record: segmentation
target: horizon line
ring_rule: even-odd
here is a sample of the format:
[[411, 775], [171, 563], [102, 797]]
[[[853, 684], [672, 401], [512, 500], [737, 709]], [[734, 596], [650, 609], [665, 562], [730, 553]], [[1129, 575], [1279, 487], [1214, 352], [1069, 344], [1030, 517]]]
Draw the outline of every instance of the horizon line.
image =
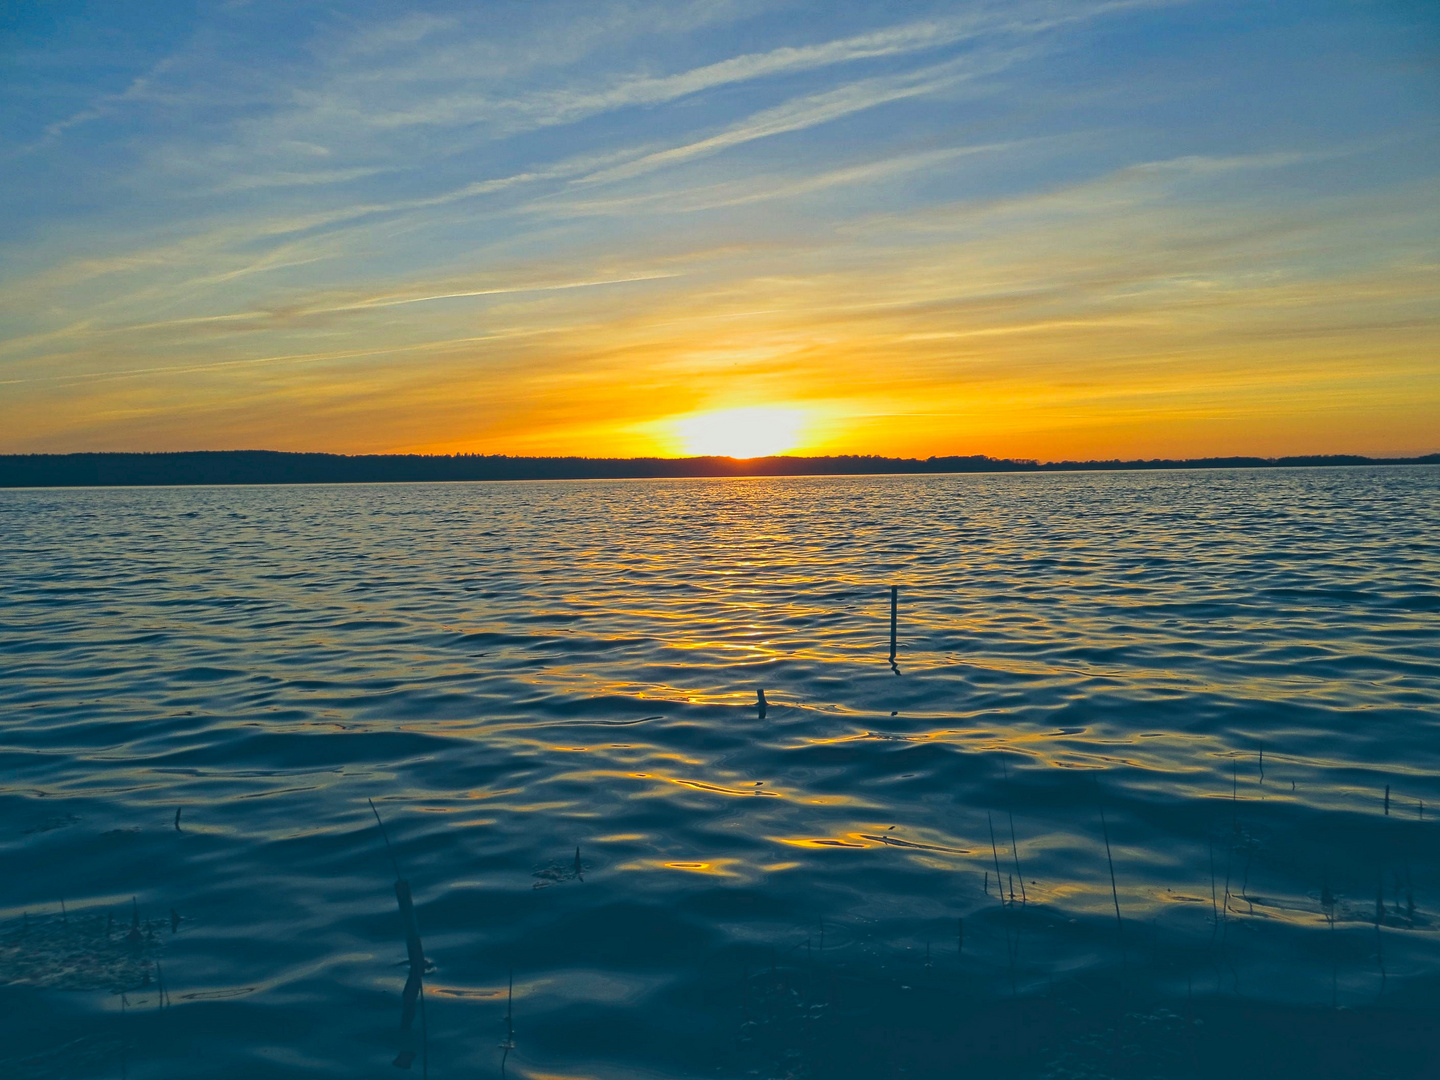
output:
[[519, 453], [509, 452], [400, 450], [350, 452], [331, 450], [285, 450], [257, 447], [219, 449], [18, 451], [0, 452], [0, 462], [19, 460], [135, 457], [144, 459], [252, 455], [283, 457], [332, 458], [352, 461], [372, 459], [400, 459], [422, 461], [455, 460], [531, 461], [578, 461], [602, 463], [648, 462], [728, 462], [741, 464], [764, 462], [799, 462], [841, 460], [910, 462], [975, 461], [1037, 465], [1131, 462], [1187, 462], [1245, 460], [1272, 462], [1299, 460], [1341, 459], [1383, 462], [1412, 461], [1440, 457], [1440, 448], [1418, 452], [1364, 453], [1330, 451], [1282, 454], [1220, 453], [1181, 457], [1137, 457], [1043, 458], [977, 453], [951, 453], [911, 455], [853, 451], [826, 453], [781, 453], [746, 456], [715, 454], [658, 454], [596, 455], [573, 453]]
[[855, 454], [737, 458], [724, 456], [601, 458], [491, 454], [376, 454], [350, 455], [321, 452], [260, 450], [204, 450], [196, 451], [90, 451], [0, 455], [0, 488], [167, 486], [416, 482], [741, 478], [801, 476], [914, 475], [1269, 468], [1440, 465], [1440, 453], [1402, 457], [1374, 457], [1352, 454], [1291, 455], [1273, 458], [1239, 455], [1192, 458], [1106, 459], [1039, 461], [1034, 459], [996, 458], [981, 454], [907, 458]]

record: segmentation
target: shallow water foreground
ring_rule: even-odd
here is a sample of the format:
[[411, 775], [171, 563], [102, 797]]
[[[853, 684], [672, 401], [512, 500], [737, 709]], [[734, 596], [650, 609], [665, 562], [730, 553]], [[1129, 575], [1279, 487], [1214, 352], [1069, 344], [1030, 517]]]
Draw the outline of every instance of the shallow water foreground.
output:
[[[1440, 1074], [1440, 847], [1440, 468], [1400, 467], [1212, 472], [0, 492], [6, 592], [0, 604], [0, 1076], [35, 1077], [867, 1077], [969, 1075], [1419, 1077]], [[413, 893], [415, 939], [408, 944], [396, 873]], [[402, 1026], [412, 943], [424, 963]], [[894, 653], [890, 641], [891, 585], [899, 585]]]

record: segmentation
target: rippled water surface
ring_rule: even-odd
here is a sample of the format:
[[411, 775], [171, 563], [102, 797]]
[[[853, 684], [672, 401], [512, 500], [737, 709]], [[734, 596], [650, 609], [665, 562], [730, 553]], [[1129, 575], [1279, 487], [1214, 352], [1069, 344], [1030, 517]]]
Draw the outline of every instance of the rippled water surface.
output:
[[[496, 484], [1, 491], [0, 949], [5, 1076], [499, 1076], [518, 1077], [928, 1075], [921, 1044], [959, 1023], [945, 1009], [1106, 993], [1296, 1009], [1426, 1008], [1440, 1002], [1436, 825], [1440, 804], [1440, 468]], [[400, 1029], [407, 949], [388, 855], [368, 799], [383, 817], [428, 957], [423, 1016]], [[890, 651], [891, 585], [899, 586], [896, 650]]]

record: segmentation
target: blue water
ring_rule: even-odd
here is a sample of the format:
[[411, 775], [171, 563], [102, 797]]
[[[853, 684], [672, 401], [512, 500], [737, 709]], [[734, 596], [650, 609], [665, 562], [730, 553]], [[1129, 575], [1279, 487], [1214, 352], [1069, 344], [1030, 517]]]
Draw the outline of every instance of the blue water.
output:
[[[859, 1035], [878, 1015], [910, 1017], [919, 1038], [934, 1001], [1015, 1002], [1123, 996], [1140, 1013], [1160, 1002], [1225, 1002], [1316, 1011], [1428, 1008], [1439, 1002], [1440, 468], [1393, 468], [1050, 475], [0, 491], [0, 860], [0, 1075], [90, 1077], [495, 1076], [548, 1077], [842, 1075], [817, 1047], [857, 1039], [897, 1074], [926, 1075], [923, 1052]], [[411, 884], [427, 967], [423, 1018], [399, 1027], [407, 948], [375, 801], [400, 874]], [[896, 650], [890, 651], [890, 586], [898, 586]]]

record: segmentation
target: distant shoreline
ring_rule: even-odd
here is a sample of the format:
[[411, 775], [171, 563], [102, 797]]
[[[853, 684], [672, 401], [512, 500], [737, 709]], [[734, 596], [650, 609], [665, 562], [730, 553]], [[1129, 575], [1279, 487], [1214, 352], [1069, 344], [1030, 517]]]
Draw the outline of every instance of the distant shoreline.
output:
[[346, 455], [268, 451], [199, 451], [195, 452], [0, 455], [0, 487], [156, 486], [608, 479], [981, 473], [1047, 473], [1060, 472], [1440, 464], [1440, 453], [1408, 458], [1371, 458], [1355, 455], [1308, 455], [1270, 459], [1254, 457], [1045, 462], [976, 456], [916, 459], [858, 455], [737, 459], [721, 457], [649, 458], [517, 457], [502, 455]]

